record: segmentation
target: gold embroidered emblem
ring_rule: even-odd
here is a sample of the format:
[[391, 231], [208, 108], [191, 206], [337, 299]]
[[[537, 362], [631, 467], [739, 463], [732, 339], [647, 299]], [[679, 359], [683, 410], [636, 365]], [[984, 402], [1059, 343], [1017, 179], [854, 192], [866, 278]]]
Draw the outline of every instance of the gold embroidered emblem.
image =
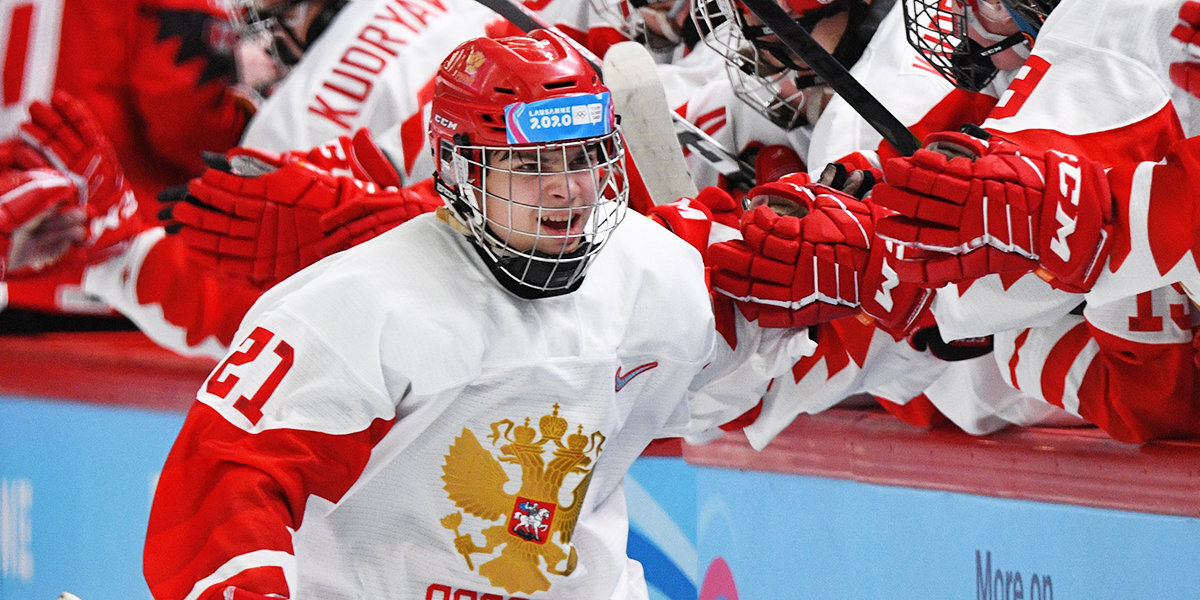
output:
[[485, 58], [481, 51], [475, 50], [466, 59], [464, 67], [467, 73], [474, 75], [479, 68], [484, 64]]
[[[483, 54], [477, 50], [472, 50], [466, 57], [461, 59], [461, 69], [452, 70], [453, 76], [458, 80], [468, 85], [473, 85], [478, 71], [484, 64], [486, 60]], [[462, 57], [461, 52], [456, 55]]]
[[[535, 431], [528, 418], [519, 426], [506, 419], [491, 424], [490, 444], [498, 450], [498, 456], [482, 446], [473, 432], [465, 428], [450, 447], [443, 468], [444, 488], [450, 500], [462, 511], [449, 514], [439, 522], [455, 534], [454, 547], [464, 557], [469, 569], [475, 570], [473, 554], [499, 554], [478, 566], [478, 572], [494, 585], [512, 593], [530, 593], [550, 589], [550, 581], [544, 573], [565, 576], [574, 571], [578, 558], [571, 539], [592, 474], [591, 467], [602, 450], [605, 436], [597, 431], [585, 436], [580, 426], [563, 441], [570, 424], [558, 414], [559, 405], [554, 404], [552, 414], [541, 416]], [[484, 540], [483, 546], [476, 544], [470, 532], [460, 533], [465, 513], [485, 522], [477, 526]], [[504, 467], [505, 463], [520, 467], [519, 489], [513, 494], [506, 491], [510, 478]], [[560, 496], [569, 476], [574, 480], [569, 504], [560, 506]]]

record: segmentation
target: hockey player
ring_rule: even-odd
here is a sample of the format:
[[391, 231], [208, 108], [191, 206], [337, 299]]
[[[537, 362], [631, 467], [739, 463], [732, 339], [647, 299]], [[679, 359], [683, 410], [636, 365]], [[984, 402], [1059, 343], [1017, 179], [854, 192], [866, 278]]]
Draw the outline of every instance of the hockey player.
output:
[[[867, 233], [834, 238], [825, 217], [779, 217], [764, 209], [750, 212], [743, 224], [746, 243], [732, 242], [713, 252], [714, 286], [739, 299], [739, 305], [748, 315], [759, 315], [760, 322], [794, 326], [817, 323], [818, 352], [795, 365], [792, 379], [778, 381], [764, 400], [762, 416], [745, 430], [753, 444], [764, 444], [801, 412], [817, 412], [852, 394], [867, 392], [908, 423], [927, 425], [940, 421], [942, 412], [968, 433], [987, 433], [1014, 423], [1077, 424], [1081, 421], [1058, 408], [1017, 392], [1004, 382], [990, 354], [991, 338], [959, 336], [944, 341], [933, 319], [912, 314], [907, 327], [890, 326], [890, 334], [854, 318], [830, 320], [834, 315], [855, 313], [879, 299], [895, 310], [920, 307], [919, 301], [906, 307], [899, 300], [914, 302], [921, 297], [897, 282], [881, 255], [886, 254], [884, 244], [874, 244], [870, 232], [875, 218], [885, 213], [867, 202], [851, 221], [840, 208], [829, 214], [842, 216], [832, 221]], [[967, 91], [924, 99], [926, 116], [900, 117], [922, 133], [977, 120], [996, 101], [994, 96]], [[764, 202], [800, 205], [811, 211], [818, 196], [824, 213], [838, 206], [860, 205], [859, 200], [823, 186], [814, 186], [808, 177], [791, 177], [750, 192]], [[886, 104], [889, 92], [902, 88], [895, 76], [872, 77], [857, 65], [853, 69], [869, 88], [877, 82], [894, 82], [880, 86]], [[886, 20], [875, 37], [891, 35], [904, 44], [898, 6], [890, 24]], [[839, 261], [803, 262], [804, 248], [834, 253]], [[901, 72], [918, 81], [917, 73], [940, 80], [924, 60], [916, 61], [921, 69]], [[863, 59], [877, 65], [886, 64], [889, 54], [872, 54], [874, 39]], [[802, 229], [819, 235], [815, 244], [804, 245]], [[855, 166], [867, 166], [870, 152], [860, 152]], [[894, 156], [896, 151], [884, 143], [877, 152]], [[829, 115], [823, 113], [817, 123], [816, 137]], [[909, 97], [904, 107], [916, 107], [919, 97]], [[848, 131], [845, 127], [832, 127], [825, 134]], [[774, 255], [755, 257], [770, 247]], [[858, 134], [853, 140], [871, 139]], [[860, 287], [844, 288], [852, 282]], [[842, 183], [836, 178], [824, 181]]]
[[[15, 135], [29, 105], [36, 100], [49, 101], [54, 90], [63, 90], [93, 111], [125, 168], [132, 188], [138, 196], [150, 199], [143, 211], [151, 217], [155, 211], [152, 200], [161, 189], [199, 173], [204, 168], [199, 157], [201, 150], [223, 152], [235, 144], [249, 116], [246, 105], [235, 95], [234, 45], [224, 12], [207, 0], [122, 0], [98, 5], [82, 0], [36, 1], [8, 6], [5, 16], [9, 57], [28, 57], [24, 63], [10, 61], [12, 68], [5, 71], [4, 100], [0, 107], [0, 139]], [[177, 117], [185, 112], [191, 118], [182, 120]]]
[[[1170, 2], [1137, 3], [1118, 0], [1106, 1], [1100, 10], [1069, 0], [1062, 3], [1012, 2], [1014, 8], [1029, 23], [1045, 17], [1048, 7], [1054, 10], [1038, 35], [1034, 50], [1000, 103], [983, 124], [984, 129], [1027, 151], [1056, 151], [1097, 161], [1104, 167], [1163, 158], [1172, 143], [1195, 134], [1193, 113], [1200, 105], [1191, 95], [1170, 83], [1168, 57], [1178, 55], [1169, 33], [1177, 20], [1179, 4]], [[938, 320], [966, 335], [984, 333], [1035, 321], [1040, 314], [1051, 316], [1067, 312], [1083, 299], [1078, 295], [1051, 289], [1036, 277], [1028, 276], [1002, 286], [998, 277], [989, 277], [972, 284], [959, 301], [947, 294], [934, 306], [946, 317]], [[1025, 298], [1024, 309], [1016, 312], [972, 310], [988, 303], [971, 301], [972, 295], [993, 293], [1004, 286]], [[1105, 79], [1104, 104], [1096, 104], [1096, 70], [1103, 67], [1117, 74]], [[1064, 105], [1091, 105], [1091, 110], [1073, 112], [1067, 120], [1058, 111]], [[966, 279], [982, 274], [968, 270], [953, 276]], [[959, 137], [958, 146], [969, 148], [976, 143]], [[1119, 22], [1131, 26], [1115, 29], [1103, 25]], [[985, 266], [985, 261], [975, 260], [976, 268]], [[1111, 87], [1111, 81], [1121, 82], [1121, 88]]]
[[[458, 42], [494, 29], [498, 17], [472, 0], [397, 2], [393, 0], [265, 2], [238, 2], [230, 7], [247, 39], [271, 31], [285, 77], [259, 109], [243, 139], [245, 145], [228, 152], [233, 164], [209, 171], [190, 187], [194, 190], [182, 219], [172, 218], [173, 229], [203, 222], [206, 228], [183, 240], [205, 244], [190, 248], [154, 227], [131, 243], [129, 252], [89, 268], [83, 288], [117, 309], [161, 345], [184, 354], [222, 356], [244, 310], [261, 290], [328, 252], [423, 211], [437, 202], [427, 178], [432, 169], [423, 129], [436, 61]], [[587, 6], [565, 1], [538, 4], [541, 13], [551, 19], [569, 19]], [[368, 197], [348, 177], [364, 178], [382, 188], [406, 187], [406, 191]], [[309, 181], [316, 192], [301, 198], [303, 187], [272, 185], [269, 180], [281, 177]], [[192, 257], [221, 268], [216, 272], [198, 272]], [[366, 174], [351, 164], [365, 159], [372, 168]], [[235, 219], [225, 216], [234, 203], [240, 207]], [[324, 244], [326, 233], [339, 237], [338, 243]], [[318, 219], [333, 209], [340, 208], [322, 225]], [[287, 164], [301, 159], [317, 169]], [[296, 173], [271, 176], [279, 168]]]
[[[161, 473], [144, 552], [146, 580], [156, 598], [223, 598], [482, 597], [647, 598], [641, 568], [625, 555], [626, 516], [621, 486], [626, 469], [651, 439], [689, 429], [689, 407], [735, 368], [757, 368], [756, 361], [727, 362], [713, 353], [718, 344], [697, 254], [674, 236], [636, 214], [625, 214], [623, 154], [606, 89], [579, 55], [553, 35], [537, 32], [527, 37], [467, 41], [447, 58], [438, 77], [430, 136], [438, 157], [438, 186], [447, 206], [312, 266], [267, 292], [248, 314], [236, 347], [205, 382]], [[808, 345], [802, 334], [789, 340], [803, 350]], [[553, 115], [576, 115], [567, 126]]]
[[[1080, 315], [1067, 315], [1101, 274], [1102, 260], [1111, 245], [1123, 260], [1130, 255], [1130, 238], [1114, 228], [1108, 181], [1113, 181], [1120, 197], [1136, 191], [1127, 162], [1161, 158], [1171, 144], [1191, 134], [1195, 99], [1169, 83], [1170, 35], [1179, 6], [1168, 3], [1079, 3], [1066, 0], [1046, 19], [1046, 10], [1031, 12], [1036, 3], [1014, 3], [1014, 13], [1031, 22], [1045, 21], [1029, 59], [984, 127], [993, 135], [989, 144], [958, 134], [939, 135], [932, 150], [952, 148], [964, 155], [953, 159], [931, 150], [888, 163], [885, 185], [876, 189], [875, 200], [903, 214], [880, 222], [877, 233], [919, 250], [896, 267], [902, 278], [934, 285], [950, 281], [966, 281], [939, 291], [934, 307], [944, 331], [965, 335], [995, 332], [998, 365], [1010, 385], [1085, 418], [1118, 439], [1132, 442], [1197, 435], [1200, 411], [1195, 405], [1194, 314], [1182, 290], [1169, 286], [1131, 295], [1117, 292], [1089, 298]], [[1098, 104], [1086, 88], [1098, 67], [1106, 69], [1104, 102]], [[1060, 106], [1086, 102], [1090, 107], [1064, 120]], [[1040, 264], [1043, 279], [1027, 274]], [[1173, 178], [1169, 169], [1160, 172], [1163, 182]], [[1121, 22], [1119, 30], [1097, 24]], [[1145, 373], [1153, 363], [1153, 378]]]
[[[163, 188], [196, 175], [204, 168], [199, 158], [201, 150], [223, 152], [235, 144], [249, 116], [248, 106], [235, 91], [234, 46], [223, 11], [209, 0], [121, 0], [99, 3], [82, 0], [38, 0], [6, 4], [0, 21], [4, 22], [6, 57], [0, 104], [0, 140], [15, 135], [33, 100], [49, 101], [54, 90], [68, 92], [95, 113], [121, 164], [125, 167], [127, 183], [140, 199], [141, 214], [151, 219], [157, 211], [153, 197]], [[80, 290], [79, 264], [68, 262], [34, 273], [17, 273], [0, 286], [0, 309], [8, 308], [5, 318], [22, 319], [32, 327], [51, 326], [58, 318], [45, 315], [112, 315], [111, 309]], [[128, 327], [111, 319], [89, 320], [88, 324]], [[18, 165], [2, 164], [0, 170]]]

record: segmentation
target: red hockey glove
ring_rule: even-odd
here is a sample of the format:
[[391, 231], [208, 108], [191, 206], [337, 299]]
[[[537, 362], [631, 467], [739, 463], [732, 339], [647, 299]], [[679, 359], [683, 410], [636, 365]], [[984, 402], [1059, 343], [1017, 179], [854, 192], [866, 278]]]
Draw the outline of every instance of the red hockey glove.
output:
[[[288, 163], [305, 160], [320, 169], [335, 175], [343, 175], [374, 183], [382, 187], [402, 187], [401, 177], [382, 149], [377, 146], [369, 130], [361, 127], [353, 136], [341, 136], [333, 141], [305, 152], [299, 151], [289, 151], [282, 154], [249, 147], [235, 147], [226, 152], [222, 170], [231, 171], [246, 175], [262, 174], [279, 168]], [[219, 167], [210, 160], [210, 167]]]
[[84, 245], [83, 258], [89, 262], [104, 260], [144, 227], [137, 203], [113, 148], [94, 117], [84, 104], [61, 90], [55, 92], [49, 104], [37, 100], [29, 108], [30, 119], [21, 125], [21, 137], [30, 146], [41, 154], [54, 168], [76, 179], [80, 197], [88, 219], [88, 238]]
[[21, 124], [21, 138], [44, 156], [52, 167], [81, 178], [80, 193], [89, 198], [102, 196], [110, 198], [120, 195], [124, 181], [123, 173], [113, 148], [86, 106], [63, 91], [56, 91], [49, 103], [35, 101], [29, 108], [29, 120]]
[[700, 252], [701, 257], [708, 253], [708, 241], [715, 218], [714, 211], [721, 215], [723, 224], [733, 227], [738, 227], [738, 216], [734, 213], [741, 213], [740, 207], [728, 192], [716, 186], [709, 186], [699, 191], [695, 198], [681, 198], [673, 202], [652, 207], [645, 214], [653, 220], [666, 228]]
[[0, 171], [14, 170], [23, 170], [39, 168], [53, 168], [43, 155], [19, 137], [13, 137], [0, 141]]
[[49, 169], [11, 170], [0, 173], [0, 281], [9, 273], [24, 269], [39, 270], [63, 256], [73, 244], [81, 242], [86, 235], [84, 211], [76, 206], [78, 192], [75, 183], [63, 174]]
[[901, 285], [888, 266], [886, 244], [873, 244], [873, 221], [879, 210], [849, 195], [811, 182], [805, 174], [795, 174], [777, 182], [759, 186], [750, 191], [749, 199], [757, 206], [742, 217], [743, 240], [717, 243], [709, 248], [713, 290], [733, 298], [744, 315], [766, 327], [795, 327], [815, 324], [865, 312], [887, 330], [901, 335], [928, 303], [930, 292], [911, 285]]
[[1179, 13], [1180, 22], [1171, 32], [1172, 37], [1182, 42], [1188, 60], [1172, 63], [1169, 68], [1170, 77], [1173, 83], [1193, 95], [1200, 97], [1200, 3], [1195, 0], [1189, 0], [1181, 6]]
[[[1054, 151], [1028, 151], [1001, 139], [983, 148], [983, 153], [976, 161], [966, 155], [950, 157], [936, 150], [921, 149], [912, 156], [889, 160], [885, 166], [885, 183], [875, 187], [872, 198], [875, 203], [900, 213], [877, 223], [878, 236], [918, 251], [894, 264], [902, 280], [930, 286], [977, 278], [992, 273], [1035, 271], [1057, 288], [1078, 292], [1090, 289], [1111, 246], [1112, 202], [1103, 168], [1088, 159]], [[939, 144], [960, 142], [965, 147], [981, 143], [963, 133], [938, 133]]]
[[166, 223], [168, 232], [175, 234], [194, 251], [197, 258], [228, 274], [244, 277], [257, 286], [269, 287], [326, 255], [322, 246], [325, 233], [319, 219], [327, 212], [377, 190], [375, 185], [344, 176], [335, 176], [304, 161], [292, 161], [272, 171], [248, 176], [212, 168], [189, 182], [185, 197], [160, 196], [167, 206], [160, 215]]
[[388, 157], [377, 145], [368, 129], [361, 128], [351, 136], [340, 136], [337, 140], [311, 150], [305, 156], [306, 160], [325, 170], [338, 175], [349, 175], [360, 180], [372, 182], [382, 187], [401, 187], [403, 183], [401, 177]]
[[326, 255], [343, 250], [373, 238], [418, 215], [435, 210], [443, 204], [442, 197], [433, 189], [433, 179], [429, 178], [407, 188], [389, 188], [357, 198], [325, 213], [319, 220], [326, 237], [321, 246], [322, 252]]

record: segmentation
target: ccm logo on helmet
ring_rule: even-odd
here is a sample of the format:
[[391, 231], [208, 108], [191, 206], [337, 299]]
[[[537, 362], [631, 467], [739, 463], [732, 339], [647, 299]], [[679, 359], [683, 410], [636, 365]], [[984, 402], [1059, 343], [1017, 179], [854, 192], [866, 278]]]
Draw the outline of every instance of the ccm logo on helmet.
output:
[[[1071, 206], [1077, 208], [1069, 213], [1063, 208], [1066, 203], [1060, 201], [1056, 209], [1055, 219], [1059, 225], [1054, 238], [1050, 242], [1050, 249], [1064, 261], [1070, 261], [1071, 251], [1066, 239], [1075, 232], [1077, 224], [1081, 171], [1078, 164], [1069, 164], [1065, 161], [1058, 164], [1058, 183], [1060, 196], [1068, 201]], [[1054, 152], [1066, 160], [1078, 161], [1074, 155]]]
[[450, 120], [438, 114], [434, 114], [433, 118], [436, 123], [451, 130], [456, 130], [458, 127], [458, 123]]

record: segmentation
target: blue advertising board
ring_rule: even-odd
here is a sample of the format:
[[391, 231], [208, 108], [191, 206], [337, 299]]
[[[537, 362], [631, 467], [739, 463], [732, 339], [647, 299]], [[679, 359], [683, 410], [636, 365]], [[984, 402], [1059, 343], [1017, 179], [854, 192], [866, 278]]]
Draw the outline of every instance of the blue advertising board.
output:
[[[1193, 600], [1200, 597], [1200, 518], [1146, 513], [871, 484], [853, 480], [692, 465], [677, 457], [648, 456], [637, 459], [626, 483], [630, 518], [629, 553], [643, 564], [652, 600], [823, 599], [912, 599], [1037, 600], [1055, 598]], [[158, 471], [183, 421], [183, 413], [0, 395], [0, 600], [52, 600], [65, 590], [90, 600], [150, 598], [141, 575], [141, 548]]]
[[183, 414], [67, 402], [55, 402], [0, 396], [0, 600], [52, 600], [67, 590], [86, 600], [151, 598], [141, 575], [141, 551], [154, 485], [168, 450], [182, 424]]
[[705, 467], [697, 469], [698, 510], [697, 549], [703, 569], [723, 574], [720, 591], [701, 589], [702, 600], [775, 598], [804, 599], [912, 599], [1037, 600], [1054, 598], [1192, 600], [1200, 597], [1200, 519], [867, 484], [848, 480]]

